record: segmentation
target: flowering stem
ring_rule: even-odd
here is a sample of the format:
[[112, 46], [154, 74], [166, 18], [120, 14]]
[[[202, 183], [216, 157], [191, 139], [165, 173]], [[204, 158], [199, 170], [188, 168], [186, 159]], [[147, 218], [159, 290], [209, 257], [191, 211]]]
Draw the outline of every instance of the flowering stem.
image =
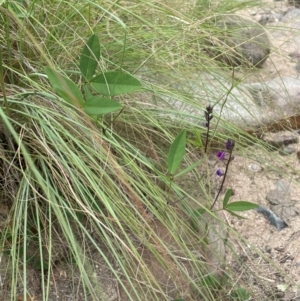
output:
[[230, 149], [229, 152], [229, 160], [228, 158], [227, 162], [224, 175], [218, 192], [216, 197], [215, 198], [215, 199], [210, 208], [210, 210], [212, 210], [216, 203], [223, 188], [225, 180], [227, 175], [227, 170], [228, 172], [229, 165], [232, 160], [232, 150], [234, 149]]
[[205, 147], [204, 151], [206, 154], [207, 150], [209, 137], [210, 123], [208, 120], [207, 125], [207, 130], [206, 134]]
[[206, 109], [204, 113], [206, 121], [206, 124], [205, 124], [207, 128], [206, 137], [204, 152], [206, 153], [207, 152], [209, 137], [210, 125], [210, 121], [211, 121], [213, 117], [212, 112], [213, 114], [213, 106], [209, 105], [206, 108]]

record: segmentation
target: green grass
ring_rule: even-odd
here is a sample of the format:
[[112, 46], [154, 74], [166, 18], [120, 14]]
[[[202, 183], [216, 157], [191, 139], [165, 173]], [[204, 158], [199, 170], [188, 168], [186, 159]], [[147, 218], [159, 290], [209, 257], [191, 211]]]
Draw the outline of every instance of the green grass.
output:
[[[193, 226], [189, 213], [213, 202], [213, 189], [209, 181], [211, 171], [199, 150], [189, 145], [181, 169], [203, 159], [202, 167], [174, 180], [170, 186], [166, 162], [169, 147], [181, 129], [187, 129], [189, 139], [196, 128], [204, 135], [203, 116], [195, 116], [166, 106], [165, 97], [174, 97], [203, 111], [204, 107], [188, 93], [180, 91], [175, 87], [190, 74], [219, 74], [221, 78], [232, 79], [230, 70], [207, 55], [205, 46], [213, 34], [218, 39], [222, 32], [212, 25], [215, 17], [255, 4], [251, 1], [215, 1], [182, 2], [144, 1], [30, 1], [15, 1], [4, 1], [0, 7], [0, 58], [1, 110], [1, 186], [2, 206], [9, 207], [9, 218], [1, 229], [2, 257], [9, 262], [5, 278], [10, 284], [10, 292], [3, 290], [1, 300], [23, 300], [27, 294], [33, 298], [28, 279], [35, 270], [41, 279], [41, 300], [47, 300], [56, 266], [65, 263], [73, 269], [74, 293], [73, 300], [109, 300], [103, 294], [107, 283], [96, 277], [98, 257], [112, 280], [117, 281], [121, 300], [231, 300], [228, 291], [234, 291], [237, 296], [234, 300], [246, 300], [247, 294], [230, 276], [222, 277], [208, 276], [211, 272], [200, 249], [207, 249], [207, 236], [198, 234], [206, 230], [202, 222]], [[101, 57], [98, 62], [97, 72], [125, 70], [141, 79], [144, 89], [137, 93], [116, 97], [124, 108], [120, 115], [113, 114], [94, 120], [80, 110], [66, 104], [56, 96], [45, 74], [44, 67], [48, 66], [69, 77], [81, 87], [83, 80], [79, 71], [79, 59], [82, 47], [93, 32], [98, 36], [101, 46]], [[230, 124], [222, 123], [214, 135], [221, 141], [240, 136], [239, 146], [247, 143], [252, 137], [242, 135], [242, 130]], [[207, 212], [218, 228], [218, 217]]]

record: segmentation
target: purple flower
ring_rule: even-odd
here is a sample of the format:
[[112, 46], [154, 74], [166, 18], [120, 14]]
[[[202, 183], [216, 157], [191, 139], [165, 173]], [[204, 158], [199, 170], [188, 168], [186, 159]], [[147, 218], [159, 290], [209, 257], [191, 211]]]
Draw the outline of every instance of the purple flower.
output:
[[211, 114], [213, 111], [213, 107], [210, 105], [209, 104], [206, 108], [206, 112], [209, 114]]
[[235, 144], [236, 143], [232, 140], [230, 139], [229, 138], [225, 144], [226, 149], [230, 151], [231, 150], [234, 148]]
[[224, 175], [224, 174], [221, 169], [218, 169], [216, 172], [217, 175], [221, 177]]
[[220, 160], [224, 160], [225, 158], [226, 152], [224, 151], [219, 151], [217, 152], [217, 156]]
[[213, 108], [213, 107], [209, 105], [209, 106], [206, 107], [206, 111], [204, 113], [206, 121], [208, 122], [213, 119], [213, 114], [212, 116]]

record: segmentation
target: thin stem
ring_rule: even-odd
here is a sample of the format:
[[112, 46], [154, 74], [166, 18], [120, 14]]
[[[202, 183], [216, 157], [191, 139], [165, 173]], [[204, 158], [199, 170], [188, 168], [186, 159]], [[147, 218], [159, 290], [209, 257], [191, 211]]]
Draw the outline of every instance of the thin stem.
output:
[[229, 158], [226, 165], [225, 171], [222, 182], [220, 186], [219, 190], [215, 199], [213, 203], [210, 208], [210, 210], [212, 210], [216, 203], [223, 188], [225, 180], [226, 180], [227, 173], [228, 171], [229, 165], [232, 160], [231, 161], [232, 155], [232, 148], [229, 152]]
[[207, 129], [206, 136], [205, 147], [204, 152], [207, 153], [208, 142], [209, 136], [210, 125], [210, 121], [207, 121]]

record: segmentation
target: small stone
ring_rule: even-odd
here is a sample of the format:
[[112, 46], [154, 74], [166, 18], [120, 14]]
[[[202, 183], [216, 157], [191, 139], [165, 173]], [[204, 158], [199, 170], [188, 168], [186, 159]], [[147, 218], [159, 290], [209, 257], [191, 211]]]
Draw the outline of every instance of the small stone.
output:
[[264, 134], [263, 138], [262, 139], [267, 143], [276, 148], [278, 148], [289, 145], [290, 144], [298, 143], [299, 140], [298, 133], [289, 131], [279, 131], [281, 132], [274, 133], [270, 133]]
[[282, 256], [284, 257], [280, 259], [280, 263], [286, 263], [289, 259], [290, 261], [294, 259], [294, 257], [289, 254], [284, 255], [286, 256]]
[[253, 258], [259, 258], [259, 254], [258, 253], [254, 253], [253, 256]]
[[267, 245], [265, 246], [265, 250], [267, 253], [271, 253], [272, 249], [269, 245]]
[[283, 146], [283, 147], [279, 149], [279, 154], [283, 156], [287, 156], [292, 154], [296, 152], [298, 150], [294, 147], [292, 146]]
[[288, 203], [290, 200], [290, 193], [288, 192], [276, 189], [272, 190], [270, 190], [267, 195], [266, 198], [272, 206], [273, 205], [278, 205]]
[[277, 247], [275, 247], [275, 250], [279, 252], [284, 252], [285, 250], [285, 248], [281, 246]]
[[260, 164], [256, 162], [251, 162], [248, 167], [250, 171], [254, 172], [258, 172], [262, 171], [263, 168], [262, 168], [261, 164]]
[[286, 293], [282, 292], [279, 291], [275, 293], [276, 298], [282, 298], [286, 295], [284, 294]]

